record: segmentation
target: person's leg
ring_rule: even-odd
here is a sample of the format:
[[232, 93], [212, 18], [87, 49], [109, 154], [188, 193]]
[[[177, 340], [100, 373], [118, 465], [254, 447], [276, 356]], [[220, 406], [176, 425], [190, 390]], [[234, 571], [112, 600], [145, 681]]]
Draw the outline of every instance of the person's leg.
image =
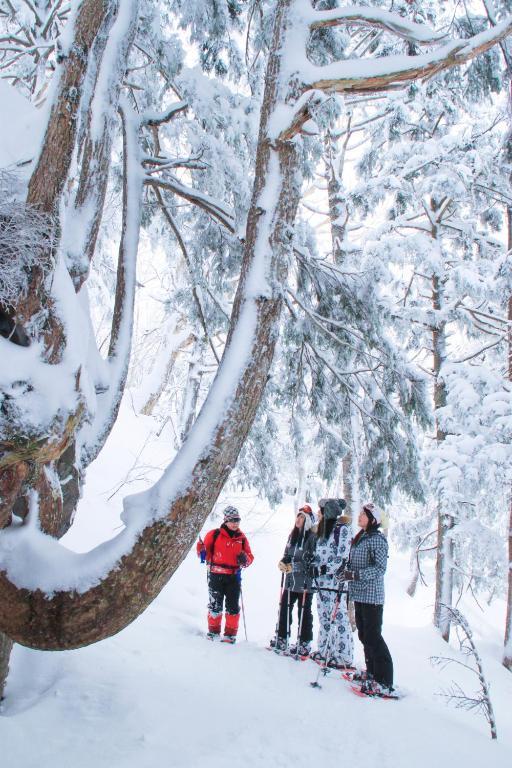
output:
[[313, 594], [307, 591], [304, 598], [304, 593], [300, 593], [299, 612], [299, 623], [301, 627], [300, 636], [299, 640], [301, 644], [310, 644], [313, 637], [313, 623], [312, 604]]
[[208, 580], [209, 601], [208, 602], [208, 633], [214, 635], [219, 635], [221, 631], [222, 615], [223, 609], [224, 593], [221, 574], [210, 574]]
[[348, 615], [346, 595], [342, 594], [341, 597], [338, 612], [336, 618], [337, 629], [335, 640], [336, 644], [333, 648], [333, 660], [339, 665], [352, 666], [353, 662], [354, 646], [351, 627]]
[[240, 582], [236, 575], [226, 576], [225, 589], [225, 627], [224, 634], [228, 637], [236, 637], [239, 623], [240, 605], [240, 593], [241, 587]]
[[328, 592], [326, 591], [321, 593], [320, 603], [321, 609], [319, 612], [319, 625], [318, 650], [321, 656], [325, 658], [327, 653], [331, 657], [333, 645], [333, 638], [331, 630], [332, 624], [332, 615], [336, 597], [334, 592]]
[[282, 596], [279, 618], [278, 629], [278, 638], [286, 643], [289, 634], [290, 616], [290, 590], [285, 589]]
[[356, 626], [359, 639], [362, 645], [365, 659], [366, 670], [368, 677], [373, 677], [373, 659], [368, 656], [365, 638], [365, 631], [366, 617], [365, 610], [366, 604], [358, 602], [354, 602]]
[[376, 605], [368, 604], [363, 607], [365, 626], [365, 655], [371, 659], [373, 678], [378, 682], [386, 686], [393, 687], [393, 662], [388, 648], [382, 636], [383, 605]]

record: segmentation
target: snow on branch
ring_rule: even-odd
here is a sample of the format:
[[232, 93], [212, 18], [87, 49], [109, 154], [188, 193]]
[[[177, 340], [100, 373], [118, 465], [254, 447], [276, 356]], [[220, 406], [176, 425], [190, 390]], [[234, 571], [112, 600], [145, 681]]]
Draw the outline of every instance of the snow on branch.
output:
[[321, 11], [315, 11], [311, 14], [310, 29], [316, 29], [324, 27], [338, 26], [342, 24], [359, 25], [375, 27], [391, 32], [400, 37], [421, 44], [427, 44], [438, 42], [447, 36], [443, 33], [438, 33], [424, 25], [411, 22], [398, 14], [378, 9], [359, 6], [351, 6]]
[[[304, 125], [314, 117], [313, 111], [318, 102], [318, 91], [330, 96], [334, 92], [347, 94], [372, 93], [396, 89], [415, 80], [427, 80], [443, 70], [464, 64], [505, 39], [512, 31], [512, 16], [482, 32], [467, 39], [447, 40], [446, 35], [434, 32], [425, 26], [412, 23], [397, 14], [376, 9], [353, 6], [327, 11], [315, 11], [308, 0], [295, 0], [290, 7], [290, 21], [282, 48], [283, 71], [288, 83], [288, 91], [277, 105], [269, 122], [269, 139], [287, 140], [304, 131]], [[372, 28], [384, 29], [422, 45], [445, 42], [432, 50], [418, 56], [392, 55], [375, 58], [353, 58], [319, 66], [308, 59], [306, 50], [311, 32], [320, 27], [359, 23]]]
[[405, 83], [417, 79], [427, 79], [446, 69], [463, 64], [497, 44], [512, 32], [512, 16], [500, 23], [466, 40], [456, 39], [430, 52], [417, 56], [393, 55], [376, 59], [355, 59], [342, 61], [323, 66], [317, 66], [307, 61], [304, 62], [301, 74], [308, 89], [315, 89], [328, 91], [360, 93], [368, 91], [383, 90], [392, 87], [398, 83]]
[[187, 186], [183, 184], [173, 177], [167, 176], [165, 181], [146, 176], [145, 181], [146, 184], [155, 188], [161, 187], [172, 192], [203, 209], [207, 213], [216, 219], [232, 233], [235, 231], [235, 221], [234, 216], [231, 210], [221, 202], [198, 190]]
[[0, 202], [0, 303], [6, 307], [14, 307], [21, 296], [25, 295], [28, 285], [30, 271], [34, 268], [41, 268], [44, 274], [51, 272], [51, 253], [54, 235], [54, 223], [51, 216], [41, 212], [32, 207], [19, 202]]
[[188, 109], [188, 103], [184, 101], [178, 101], [169, 106], [163, 113], [147, 112], [142, 116], [141, 124], [148, 126], [159, 126], [169, 121], [177, 114]]
[[140, 228], [143, 175], [140, 163], [138, 140], [140, 121], [129, 105], [125, 98], [121, 98], [119, 110], [123, 125], [123, 207], [121, 239], [119, 249], [115, 302], [108, 356], [109, 388], [99, 396], [97, 410], [92, 423], [84, 427], [80, 436], [82, 445], [82, 457], [86, 465], [97, 456], [104, 444], [117, 417], [126, 381], [131, 351], [136, 281], [136, 268]]

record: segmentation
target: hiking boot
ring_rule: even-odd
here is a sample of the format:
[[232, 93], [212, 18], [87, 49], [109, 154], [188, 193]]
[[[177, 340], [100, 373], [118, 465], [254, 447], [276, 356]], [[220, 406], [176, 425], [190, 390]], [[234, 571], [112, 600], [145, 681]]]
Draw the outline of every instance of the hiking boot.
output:
[[287, 640], [279, 637], [278, 637], [271, 640], [269, 645], [271, 649], [277, 652], [283, 652], [287, 650], [288, 645]]
[[398, 696], [393, 687], [378, 682], [374, 680], [368, 679], [361, 684], [361, 692], [367, 694], [365, 695], [380, 697], [390, 697], [397, 698]]
[[309, 642], [305, 643], [299, 643], [299, 645], [293, 648], [290, 648], [290, 653], [293, 655], [297, 655], [303, 657], [308, 657], [310, 654], [310, 643]]

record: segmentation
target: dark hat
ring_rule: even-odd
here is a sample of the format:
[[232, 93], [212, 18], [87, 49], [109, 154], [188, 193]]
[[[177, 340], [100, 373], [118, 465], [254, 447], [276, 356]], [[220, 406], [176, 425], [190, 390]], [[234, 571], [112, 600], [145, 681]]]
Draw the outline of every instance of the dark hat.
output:
[[241, 519], [239, 511], [233, 506], [227, 506], [223, 512], [224, 522], [240, 522]]
[[346, 506], [346, 503], [344, 499], [326, 499], [323, 509], [324, 518], [327, 520], [332, 519], [336, 519], [343, 514], [343, 512]]

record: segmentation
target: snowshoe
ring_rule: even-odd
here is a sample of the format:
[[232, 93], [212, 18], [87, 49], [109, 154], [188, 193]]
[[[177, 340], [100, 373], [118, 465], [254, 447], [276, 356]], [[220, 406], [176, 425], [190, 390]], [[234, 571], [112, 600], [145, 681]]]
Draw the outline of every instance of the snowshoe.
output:
[[221, 642], [231, 644], [235, 644], [236, 642], [236, 636], [230, 635], [224, 635], [221, 640]]
[[351, 685], [352, 691], [357, 695], [364, 698], [377, 698], [385, 700], [399, 700], [401, 696], [397, 689], [382, 684], [372, 680], [366, 680], [361, 683], [361, 685]]

